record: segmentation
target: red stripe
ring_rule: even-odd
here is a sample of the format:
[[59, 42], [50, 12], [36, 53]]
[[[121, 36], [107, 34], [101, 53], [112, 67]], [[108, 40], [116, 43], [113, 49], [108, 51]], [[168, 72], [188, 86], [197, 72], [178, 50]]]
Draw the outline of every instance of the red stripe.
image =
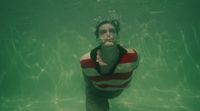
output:
[[127, 63], [136, 61], [138, 57], [137, 54], [138, 53], [129, 53], [125, 55], [121, 58], [120, 63], [120, 64], [123, 63]]
[[98, 86], [102, 88], [123, 88], [127, 87], [131, 80], [128, 81], [121, 85], [109, 85], [105, 84], [99, 85]]
[[88, 59], [80, 61], [80, 63], [82, 68], [95, 68], [96, 64], [95, 62], [90, 59]]
[[89, 78], [97, 82], [102, 81], [115, 80], [121, 80], [128, 79], [132, 74], [132, 70], [131, 72], [125, 73], [115, 73], [111, 75], [105, 76], [97, 76], [91, 77]]

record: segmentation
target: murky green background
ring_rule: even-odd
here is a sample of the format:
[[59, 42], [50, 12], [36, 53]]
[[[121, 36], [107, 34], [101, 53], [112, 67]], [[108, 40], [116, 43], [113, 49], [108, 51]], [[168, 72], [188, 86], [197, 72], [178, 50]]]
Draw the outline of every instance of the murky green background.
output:
[[136, 48], [140, 55], [140, 65], [136, 71], [130, 88], [128, 89], [119, 97], [110, 101], [111, 105], [111, 111], [200, 111], [200, 31], [199, 0], [1, 0], [0, 3], [0, 111], [85, 111], [84, 83], [79, 63], [79, 58], [86, 52], [87, 52], [97, 44], [93, 33], [95, 24], [99, 21], [108, 18], [116, 18], [120, 20], [121, 24], [120, 41], [126, 47], [131, 47]]

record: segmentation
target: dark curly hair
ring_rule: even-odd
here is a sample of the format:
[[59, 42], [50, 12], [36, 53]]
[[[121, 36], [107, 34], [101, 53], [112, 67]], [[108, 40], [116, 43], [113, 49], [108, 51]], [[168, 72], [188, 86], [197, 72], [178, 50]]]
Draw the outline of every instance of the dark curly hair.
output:
[[101, 22], [96, 26], [95, 35], [97, 39], [99, 36], [99, 29], [101, 25], [109, 23], [113, 25], [116, 31], [117, 36], [120, 30], [120, 24], [118, 20], [106, 20]]

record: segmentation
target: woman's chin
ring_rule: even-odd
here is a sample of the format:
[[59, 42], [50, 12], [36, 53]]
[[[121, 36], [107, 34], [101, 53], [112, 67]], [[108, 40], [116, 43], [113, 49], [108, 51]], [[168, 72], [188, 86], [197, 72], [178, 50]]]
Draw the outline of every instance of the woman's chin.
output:
[[106, 42], [105, 41], [104, 46], [112, 46], [116, 44], [113, 42]]

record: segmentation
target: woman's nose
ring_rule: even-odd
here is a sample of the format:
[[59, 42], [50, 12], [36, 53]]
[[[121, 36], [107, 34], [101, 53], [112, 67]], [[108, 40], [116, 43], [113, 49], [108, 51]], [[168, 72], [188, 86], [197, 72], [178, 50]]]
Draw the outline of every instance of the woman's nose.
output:
[[107, 37], [111, 37], [111, 34], [108, 30], [106, 34]]

